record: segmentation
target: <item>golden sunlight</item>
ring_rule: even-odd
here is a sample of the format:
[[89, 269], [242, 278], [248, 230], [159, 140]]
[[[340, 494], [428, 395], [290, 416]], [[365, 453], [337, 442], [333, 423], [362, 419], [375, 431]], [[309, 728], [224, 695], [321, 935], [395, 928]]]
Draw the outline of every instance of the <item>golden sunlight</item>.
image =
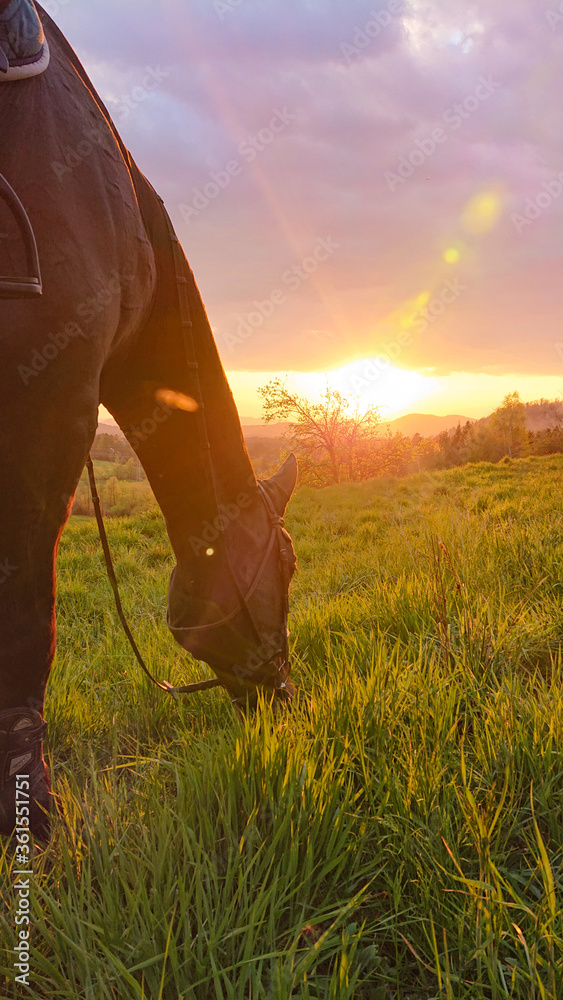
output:
[[373, 406], [379, 407], [383, 418], [391, 417], [409, 409], [415, 403], [436, 392], [436, 379], [420, 371], [410, 371], [394, 367], [377, 358], [360, 360], [329, 372], [291, 373], [295, 389], [313, 401], [319, 399], [327, 385], [352, 401], [358, 403], [360, 410]]

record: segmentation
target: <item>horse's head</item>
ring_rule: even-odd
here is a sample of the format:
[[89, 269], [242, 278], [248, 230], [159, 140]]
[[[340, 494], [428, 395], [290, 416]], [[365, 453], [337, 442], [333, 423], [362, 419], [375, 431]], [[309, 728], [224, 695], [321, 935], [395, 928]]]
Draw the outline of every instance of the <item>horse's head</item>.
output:
[[259, 688], [272, 694], [276, 699], [290, 701], [295, 691], [290, 678], [287, 622], [289, 585], [296, 566], [296, 558], [290, 536], [283, 526], [283, 515], [296, 483], [297, 469], [295, 457], [291, 455], [277, 473], [265, 482], [253, 483], [249, 490], [238, 495], [235, 501], [219, 505], [218, 513], [206, 522], [199, 536], [191, 536], [189, 540], [194, 556], [187, 569], [178, 565], [173, 573], [170, 585], [168, 624], [182, 646], [213, 669], [238, 707], [255, 704]]

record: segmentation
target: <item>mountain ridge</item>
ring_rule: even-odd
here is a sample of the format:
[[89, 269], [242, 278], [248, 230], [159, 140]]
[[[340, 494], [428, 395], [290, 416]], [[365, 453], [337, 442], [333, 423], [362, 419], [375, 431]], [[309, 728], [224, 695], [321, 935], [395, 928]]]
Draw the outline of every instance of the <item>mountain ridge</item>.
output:
[[[389, 420], [381, 420], [380, 426], [383, 433], [387, 428], [393, 433], [401, 433], [410, 438], [417, 433], [422, 437], [434, 437], [443, 432], [454, 430], [460, 423], [463, 427], [466, 422], [475, 423], [485, 423], [491, 419], [491, 414], [478, 418], [455, 414], [440, 415], [432, 414], [411, 413]], [[539, 431], [560, 425], [563, 421], [563, 404], [558, 401], [539, 400], [524, 404], [526, 408], [527, 430]], [[258, 438], [270, 439], [283, 437], [289, 422], [262, 423], [258, 418], [241, 416], [241, 424], [245, 439]], [[120, 437], [124, 435], [114, 421], [105, 419], [98, 424], [98, 433], [107, 433]]]

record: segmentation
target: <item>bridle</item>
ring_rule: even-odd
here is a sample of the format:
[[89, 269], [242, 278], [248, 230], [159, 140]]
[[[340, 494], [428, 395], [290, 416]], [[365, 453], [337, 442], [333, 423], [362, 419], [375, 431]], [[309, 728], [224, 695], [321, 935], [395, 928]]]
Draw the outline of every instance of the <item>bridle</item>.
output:
[[[218, 619], [202, 625], [175, 628], [168, 619], [168, 628], [180, 639], [189, 641], [191, 636], [200, 641], [208, 634], [226, 629], [243, 615], [250, 624], [258, 649], [264, 652], [261, 658], [252, 653], [253, 664], [252, 668], [247, 664], [235, 665], [230, 673], [223, 671], [214, 663], [213, 668], [227, 688], [234, 686], [234, 678], [244, 688], [254, 688], [257, 684], [271, 688], [282, 693], [286, 691], [286, 683], [290, 670], [288, 637], [289, 587], [294, 565], [289, 537], [284, 528], [283, 518], [278, 514], [270, 497], [263, 484], [258, 482], [259, 495], [266, 509], [270, 530], [264, 553], [250, 583], [244, 591], [240, 587], [229, 558], [227, 546], [222, 547], [226, 557], [226, 563], [236, 594], [236, 600], [233, 609]], [[282, 616], [281, 625], [265, 643], [255, 620], [252, 608], [253, 596], [273, 558], [275, 557], [281, 586]]]
[[[279, 647], [266, 657], [251, 671], [247, 670], [248, 682], [236, 675], [238, 682], [249, 688], [263, 686], [284, 694], [290, 671], [288, 617], [289, 611], [289, 587], [293, 569], [290, 549], [283, 519], [277, 512], [263, 484], [259, 481], [257, 485], [269, 517], [270, 533], [265, 553], [249, 587], [243, 595], [229, 562], [229, 568], [238, 593], [238, 603], [232, 611], [217, 621], [201, 626], [192, 626], [178, 630], [182, 632], [199, 632], [221, 628], [227, 625], [242, 611], [246, 614], [259, 644], [262, 640], [248, 604], [262, 577], [275, 545], [278, 549], [278, 563], [282, 589], [282, 623], [279, 633]], [[88, 456], [87, 467], [91, 494], [108, 576], [120, 621], [139, 665], [155, 686], [174, 697], [206, 690], [222, 685], [228, 687], [233, 678], [229, 675], [213, 668], [221, 676], [176, 687], [166, 680], [158, 681], [148, 668], [134, 638], [124, 613], [97, 489], [92, 458]], [[235, 705], [242, 706], [246, 698], [246, 694], [231, 698]], [[251, 681], [252, 675], [259, 676], [265, 673], [269, 681]]]
[[[244, 694], [231, 697], [235, 706], [242, 707], [250, 690], [260, 686], [280, 693], [282, 697], [288, 697], [287, 684], [290, 671], [288, 619], [289, 609], [289, 587], [294, 566], [289, 536], [284, 528], [284, 520], [278, 513], [264, 485], [257, 481], [259, 495], [264, 504], [270, 527], [270, 532], [264, 555], [249, 586], [243, 594], [230, 562], [224, 529], [221, 525], [222, 547], [227, 557], [227, 563], [237, 594], [236, 607], [221, 619], [207, 624], [176, 629], [167, 621], [172, 632], [191, 633], [204, 633], [226, 627], [242, 612], [250, 623], [260, 649], [262, 638], [253, 616], [250, 604], [276, 546], [282, 597], [282, 623], [274, 644], [276, 648], [251, 670], [245, 667], [231, 675], [215, 667], [216, 678], [176, 687], [166, 681], [158, 681], [148, 669], [134, 639], [124, 614], [96, 485], [92, 459], [89, 455], [87, 465], [91, 493], [108, 575], [120, 621], [140, 667], [156, 686], [173, 696], [206, 690], [218, 686], [233, 687], [237, 681], [243, 688]], [[198, 404], [197, 416], [201, 453], [207, 482], [216, 510], [219, 504], [210, 451], [210, 445], [204, 408], [190, 312], [183, 252], [163, 202], [159, 197], [171, 242], [175, 268], [181, 326], [187, 366], [192, 376], [191, 394]]]

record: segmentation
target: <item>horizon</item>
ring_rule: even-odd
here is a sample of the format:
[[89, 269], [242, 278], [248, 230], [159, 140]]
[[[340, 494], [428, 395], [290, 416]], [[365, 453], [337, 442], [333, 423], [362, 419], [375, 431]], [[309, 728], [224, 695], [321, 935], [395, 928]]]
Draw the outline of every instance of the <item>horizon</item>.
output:
[[[407, 418], [428, 417], [442, 420], [448, 418], [459, 421], [467, 421], [476, 422], [491, 416], [496, 407], [489, 411], [480, 413], [473, 416], [465, 412], [453, 412], [437, 413], [433, 411], [415, 409], [395, 414], [391, 417], [384, 414], [380, 414], [379, 424], [384, 425], [393, 423]], [[258, 417], [239, 411], [239, 418], [243, 428], [255, 426], [260, 427], [284, 425], [292, 421], [275, 420], [267, 423], [262, 416]], [[520, 400], [525, 406], [532, 405], [542, 402], [552, 405], [557, 404], [563, 405], [563, 400], [559, 398], [538, 397], [528, 400]], [[101, 405], [100, 408], [98, 428], [101, 424], [111, 424], [117, 427], [119, 426], [109, 412]], [[498, 406], [502, 403], [500, 399]]]

